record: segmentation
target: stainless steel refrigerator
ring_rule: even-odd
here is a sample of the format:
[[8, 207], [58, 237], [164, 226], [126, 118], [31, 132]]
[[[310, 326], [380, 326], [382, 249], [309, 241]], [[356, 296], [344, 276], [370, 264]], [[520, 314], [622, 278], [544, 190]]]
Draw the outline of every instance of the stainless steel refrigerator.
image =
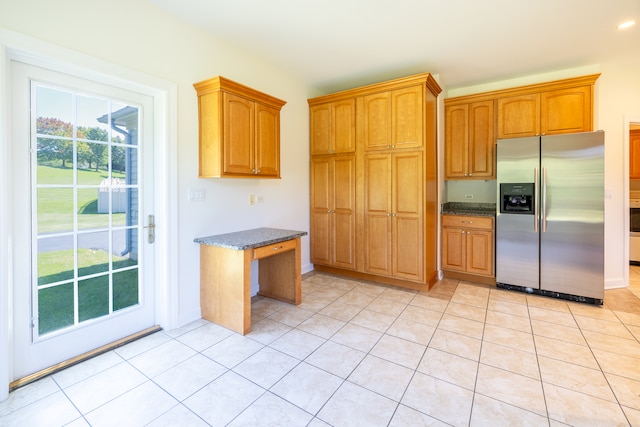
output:
[[497, 143], [497, 189], [498, 193], [496, 219], [496, 280], [499, 287], [593, 303], [602, 304], [604, 296], [604, 131], [525, 138], [499, 139]]

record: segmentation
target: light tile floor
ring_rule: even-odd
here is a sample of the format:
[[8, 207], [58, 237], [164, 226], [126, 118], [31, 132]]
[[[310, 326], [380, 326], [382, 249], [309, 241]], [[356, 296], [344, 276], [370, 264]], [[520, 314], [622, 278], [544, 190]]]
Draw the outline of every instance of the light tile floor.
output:
[[[303, 280], [303, 303], [298, 307], [259, 297], [253, 303], [253, 331], [244, 337], [201, 319], [177, 330], [161, 331], [16, 390], [0, 407], [0, 426], [268, 426], [564, 426], [640, 426], [640, 312], [614, 311], [605, 306], [599, 307], [512, 292], [464, 282], [442, 280], [428, 294], [319, 274], [311, 274]], [[632, 267], [631, 291], [640, 296], [640, 267]]]

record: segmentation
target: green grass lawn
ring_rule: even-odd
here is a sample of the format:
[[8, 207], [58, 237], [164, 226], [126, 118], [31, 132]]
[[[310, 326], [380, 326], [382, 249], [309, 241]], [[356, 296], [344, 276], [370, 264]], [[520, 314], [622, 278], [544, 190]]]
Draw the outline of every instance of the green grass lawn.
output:
[[[78, 321], [82, 322], [109, 314], [109, 255], [106, 251], [81, 248], [78, 252]], [[39, 331], [40, 335], [73, 325], [75, 300], [73, 281], [63, 284], [38, 290]], [[74, 213], [72, 188], [54, 188], [38, 188], [37, 205], [38, 234], [73, 230]], [[38, 253], [38, 285], [42, 285], [74, 279], [74, 254], [73, 249]], [[94, 188], [77, 188], [78, 204], [78, 225], [80, 229], [109, 228], [109, 215], [98, 213], [98, 187]], [[113, 272], [113, 312], [138, 303], [138, 268]], [[38, 184], [67, 185], [72, 184], [72, 169], [39, 165], [37, 172]], [[78, 170], [78, 183], [84, 185], [98, 185], [108, 176], [106, 170]], [[138, 264], [135, 260], [113, 255], [113, 270]], [[124, 224], [125, 213], [112, 214], [113, 224]], [[113, 173], [114, 178], [124, 179], [125, 175], [121, 173]], [[103, 273], [103, 275], [87, 279], [81, 279], [89, 275]]]
[[[73, 188], [39, 188], [37, 198], [38, 234], [68, 231], [73, 230], [74, 211], [73, 206]], [[103, 228], [108, 227], [108, 214], [98, 214], [97, 208], [98, 188], [78, 188], [78, 221], [80, 229]], [[40, 165], [37, 171], [39, 184], [63, 184], [68, 185], [72, 184], [71, 175], [73, 169]], [[84, 185], [99, 185], [107, 176], [107, 172], [103, 170], [78, 170], [78, 182]], [[125, 213], [113, 214], [113, 224], [124, 224]], [[125, 175], [121, 173], [113, 173], [114, 178], [124, 179]]]
[[[80, 322], [109, 314], [109, 281], [108, 274], [83, 280], [82, 277], [103, 272], [108, 272], [108, 263], [104, 263], [104, 251], [97, 251], [89, 249], [78, 249], [79, 264], [78, 273], [78, 309]], [[45, 334], [74, 324], [74, 284], [70, 282], [59, 285], [38, 290], [39, 334]], [[46, 252], [38, 255], [38, 280], [40, 285], [73, 279], [73, 250]], [[113, 272], [113, 312], [134, 305], [138, 303], [138, 269]], [[138, 264], [135, 260], [114, 256], [113, 261], [113, 270]]]

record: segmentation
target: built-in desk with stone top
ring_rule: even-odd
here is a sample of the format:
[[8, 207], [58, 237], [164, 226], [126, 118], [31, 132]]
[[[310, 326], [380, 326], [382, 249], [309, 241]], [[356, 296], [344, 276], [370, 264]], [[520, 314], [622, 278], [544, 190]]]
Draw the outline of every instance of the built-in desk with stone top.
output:
[[251, 261], [258, 260], [258, 273], [259, 295], [297, 305], [301, 303], [301, 238], [308, 232], [270, 228], [258, 228], [243, 231], [197, 238], [193, 241], [200, 244], [200, 282], [201, 314], [203, 318], [242, 334], [247, 334], [251, 329]]

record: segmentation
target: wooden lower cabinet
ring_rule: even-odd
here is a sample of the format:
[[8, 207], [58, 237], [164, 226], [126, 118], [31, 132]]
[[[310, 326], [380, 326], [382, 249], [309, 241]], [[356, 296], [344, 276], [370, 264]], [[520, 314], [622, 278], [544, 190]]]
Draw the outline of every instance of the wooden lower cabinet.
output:
[[356, 269], [355, 246], [355, 156], [350, 155], [342, 156], [327, 156], [311, 158], [311, 219], [310, 230], [313, 237], [311, 241], [311, 261], [315, 264], [351, 269]]
[[454, 272], [493, 278], [495, 269], [494, 218], [490, 217], [483, 217], [456, 215], [442, 215], [442, 267], [447, 277], [447, 272]]
[[424, 281], [424, 275], [423, 184], [423, 151], [414, 152], [401, 152], [369, 154], [365, 156], [364, 169], [365, 184], [364, 189], [364, 271], [370, 274], [383, 275], [407, 280]]

